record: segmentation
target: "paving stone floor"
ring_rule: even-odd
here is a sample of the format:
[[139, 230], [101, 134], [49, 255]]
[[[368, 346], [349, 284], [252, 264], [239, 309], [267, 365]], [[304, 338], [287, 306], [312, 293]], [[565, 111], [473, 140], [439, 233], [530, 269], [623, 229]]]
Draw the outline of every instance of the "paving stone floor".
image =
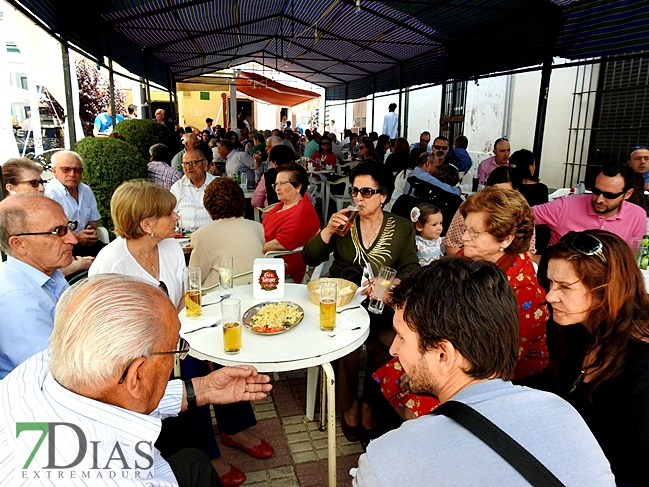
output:
[[[315, 421], [308, 421], [304, 415], [306, 404], [306, 370], [285, 373], [280, 373], [278, 381], [272, 380], [273, 390], [266, 399], [253, 403], [258, 423], [250, 432], [270, 442], [276, 452], [271, 458], [264, 460], [255, 459], [238, 450], [222, 446], [219, 438], [219, 444], [224, 459], [239, 468], [246, 473], [247, 479], [244, 485], [252, 487], [318, 487], [327, 485], [327, 432], [319, 431], [319, 395], [316, 404]], [[360, 442], [351, 443], [346, 440], [340, 427], [340, 419], [338, 416], [336, 430], [337, 458], [337, 485], [349, 487], [351, 480], [349, 473], [350, 468], [357, 466], [359, 456], [364, 451]]]

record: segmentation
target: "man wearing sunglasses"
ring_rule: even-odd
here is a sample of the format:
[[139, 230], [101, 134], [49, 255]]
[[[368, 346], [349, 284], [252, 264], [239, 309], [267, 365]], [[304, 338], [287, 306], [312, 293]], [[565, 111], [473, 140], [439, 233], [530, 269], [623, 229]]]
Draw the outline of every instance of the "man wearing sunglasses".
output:
[[0, 379], [32, 355], [45, 349], [53, 327], [56, 304], [63, 291], [69, 287], [60, 269], [71, 264], [73, 246], [78, 242], [71, 229], [75, 227], [74, 222], [69, 222], [60, 204], [45, 196], [33, 194], [16, 194], [0, 203], [0, 247], [7, 255], [7, 261], [0, 268], [0, 349]]
[[431, 137], [430, 132], [425, 131], [421, 133], [419, 143], [414, 143], [410, 145], [410, 150], [417, 149], [419, 148], [426, 152], [432, 152]]
[[646, 214], [644, 210], [636, 205], [627, 201], [633, 193], [634, 177], [634, 172], [628, 165], [615, 163], [605, 166], [597, 177], [594, 185], [591, 189], [592, 194], [578, 195], [560, 198], [548, 203], [531, 207], [537, 224], [543, 224], [549, 226], [551, 230], [550, 246], [558, 241], [561, 237], [570, 231], [580, 231], [592, 229], [606, 230], [616, 234], [631, 245], [634, 238], [641, 238], [646, 232]]
[[[109, 479], [111, 485], [145, 485], [221, 486], [218, 475], [205, 454], [196, 449], [185, 449], [164, 459], [154, 445], [160, 433], [162, 421], [185, 410], [208, 404], [222, 404], [263, 399], [272, 388], [267, 375], [259, 375], [253, 366], [225, 367], [206, 376], [183, 381], [169, 379], [176, 357], [183, 360], [190, 350], [188, 343], [179, 338], [180, 324], [176, 311], [168, 298], [158, 287], [129, 276], [99, 275], [84, 281], [62, 296], [48, 350], [33, 356], [0, 383], [0, 395], [12, 403], [6, 405], [13, 412], [0, 418], [0, 465], [5, 465], [5, 478], [22, 476], [21, 468], [34, 448], [34, 436], [29, 433], [15, 434], [16, 422], [57, 422], [57, 435], [50, 434], [48, 439], [56, 450], [57, 465], [70, 465], [58, 471], [57, 478], [94, 478]], [[41, 453], [34, 457], [29, 468], [28, 479], [47, 467], [48, 455]], [[76, 481], [64, 480], [50, 485], [77, 485]], [[82, 446], [79, 431], [87, 443]], [[136, 475], [150, 480], [138, 481]], [[101, 463], [99, 470], [93, 463]], [[80, 483], [97, 483], [91, 480]], [[78, 429], [75, 435], [72, 426]]]
[[96, 230], [100, 216], [94, 194], [89, 186], [81, 182], [84, 168], [82, 159], [75, 151], [57, 151], [52, 157], [52, 171], [55, 178], [49, 181], [45, 188], [44, 194], [59, 203], [63, 208], [69, 221], [77, 221], [77, 227], [75, 232], [78, 242], [74, 249], [74, 255], [83, 257], [87, 256], [96, 257], [99, 251], [104, 247], [104, 243], [99, 240]]

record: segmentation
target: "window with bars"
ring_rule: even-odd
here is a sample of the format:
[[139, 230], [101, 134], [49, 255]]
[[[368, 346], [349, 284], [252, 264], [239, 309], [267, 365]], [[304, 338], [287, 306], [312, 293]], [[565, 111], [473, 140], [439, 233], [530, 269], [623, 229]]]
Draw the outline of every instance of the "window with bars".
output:
[[452, 144], [456, 136], [463, 135], [466, 103], [467, 81], [455, 81], [443, 84], [442, 95], [442, 113], [440, 121], [440, 135], [447, 137]]

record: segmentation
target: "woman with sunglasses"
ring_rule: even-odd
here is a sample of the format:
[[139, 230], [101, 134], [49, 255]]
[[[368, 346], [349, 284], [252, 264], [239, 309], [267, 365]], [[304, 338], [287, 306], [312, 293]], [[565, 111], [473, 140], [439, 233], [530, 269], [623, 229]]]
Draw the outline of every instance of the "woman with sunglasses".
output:
[[[393, 284], [419, 266], [415, 243], [414, 227], [410, 221], [383, 211], [383, 206], [390, 198], [393, 188], [393, 175], [384, 165], [373, 162], [362, 162], [353, 168], [350, 175], [351, 195], [358, 207], [358, 214], [349, 231], [343, 236], [336, 234], [336, 230], [348, 222], [350, 209], [344, 209], [332, 215], [325, 228], [305, 245], [303, 252], [304, 261], [309, 265], [316, 266], [327, 260], [333, 251], [334, 259], [330, 269], [330, 277], [345, 277], [358, 268], [369, 268], [374, 276], [378, 276], [380, 268], [384, 266], [396, 269], [398, 279]], [[357, 441], [363, 436], [366, 440], [372, 437], [376, 421], [373, 411], [382, 401], [382, 395], [370, 375], [390, 359], [389, 348], [394, 337], [390, 311], [387, 306], [382, 315], [372, 315], [371, 331], [366, 343], [368, 355], [363, 396], [359, 402], [359, 365], [360, 349], [339, 360], [336, 367], [336, 395], [337, 409], [343, 413], [343, 430], [349, 441]]]
[[619, 486], [638, 486], [647, 484], [646, 460], [649, 456], [649, 298], [646, 292], [644, 280], [629, 245], [616, 235], [602, 230], [589, 230], [582, 232], [570, 232], [547, 250], [540, 261], [539, 280], [546, 289], [553, 319], [559, 326], [556, 343], [546, 374], [531, 378], [539, 381], [530, 385], [554, 392], [572, 404], [587, 423], [608, 459]]
[[[292, 250], [305, 245], [307, 241], [317, 233], [320, 227], [320, 222], [312, 202], [306, 192], [308, 184], [308, 178], [305, 168], [293, 162], [275, 167], [276, 177], [273, 186], [278, 198], [279, 202], [264, 218], [262, 222], [266, 242], [262, 252]], [[296, 283], [302, 283], [306, 268], [301, 252], [282, 256], [287, 265], [286, 272]]]
[[[2, 178], [4, 185], [2, 189], [5, 198], [9, 197], [14, 194], [35, 192], [43, 193], [45, 181], [41, 179], [42, 168], [27, 158], [13, 158], [6, 161], [2, 166]], [[69, 280], [76, 276], [79, 273], [88, 270], [94, 260], [94, 257], [85, 257], [77, 256], [70, 265], [60, 269], [64, 276]]]
[[335, 166], [337, 161], [337, 156], [332, 151], [332, 142], [330, 138], [326, 136], [323, 136], [320, 141], [319, 148], [313, 155], [313, 161], [321, 166]]

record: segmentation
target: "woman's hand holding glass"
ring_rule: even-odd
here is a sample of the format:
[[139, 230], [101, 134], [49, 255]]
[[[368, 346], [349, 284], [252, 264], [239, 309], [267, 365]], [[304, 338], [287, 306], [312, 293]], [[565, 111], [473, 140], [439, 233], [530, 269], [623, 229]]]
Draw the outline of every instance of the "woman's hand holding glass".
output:
[[324, 242], [328, 244], [332, 236], [336, 233], [336, 229], [342, 225], [345, 225], [349, 219], [347, 215], [351, 210], [348, 208], [344, 208], [338, 212], [334, 213], [331, 217], [327, 225], [321, 232], [321, 236]]

